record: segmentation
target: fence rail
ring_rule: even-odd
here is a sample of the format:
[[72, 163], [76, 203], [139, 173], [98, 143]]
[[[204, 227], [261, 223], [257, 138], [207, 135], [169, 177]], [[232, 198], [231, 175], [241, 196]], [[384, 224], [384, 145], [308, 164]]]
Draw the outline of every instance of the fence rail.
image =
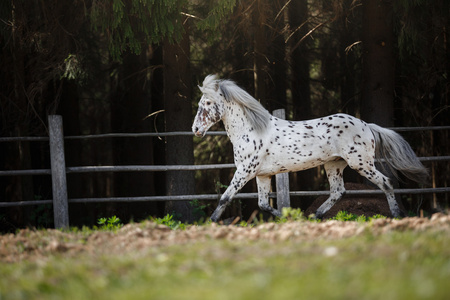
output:
[[[68, 136], [64, 137], [65, 140], [95, 139], [112, 138], [130, 138], [153, 137], [180, 136], [195, 136], [192, 132], [184, 132], [162, 132], [140, 133], [114, 133], [100, 134], [90, 135]], [[387, 128], [398, 132], [417, 131], [450, 130], [450, 126], [430, 126], [428, 127], [389, 127]], [[0, 137], [0, 142], [28, 141], [49, 141], [49, 137], [44, 136], [42, 137]], [[227, 135], [225, 131], [208, 131], [205, 135], [218, 136], [225, 136]]]
[[[47, 200], [36, 200], [13, 202], [0, 202], [0, 207], [27, 206], [32, 205], [53, 204], [54, 210], [55, 228], [61, 228], [68, 227], [69, 223], [68, 216], [68, 204], [73, 203], [125, 202], [162, 201], [182, 201], [195, 199], [200, 200], [216, 200], [221, 196], [217, 194], [191, 195], [161, 196], [127, 197], [79, 198], [67, 199], [66, 174], [77, 173], [110, 172], [152, 172], [208, 170], [228, 168], [235, 168], [235, 163], [199, 165], [133, 165], [111, 166], [89, 166], [65, 167], [64, 154], [64, 140], [119, 138], [161, 137], [185, 135], [192, 136], [192, 132], [131, 133], [114, 133], [93, 135], [71, 136], [64, 137], [62, 133], [62, 118], [58, 116], [49, 116], [49, 137], [0, 137], [0, 142], [34, 141], [49, 142], [52, 163], [50, 169], [24, 170], [0, 170], [0, 176], [48, 175], [52, 175], [53, 193], [53, 199]], [[289, 185], [287, 174], [279, 174], [276, 179], [278, 193], [271, 193], [270, 198], [277, 198], [279, 207], [289, 206], [289, 197], [299, 197], [329, 195], [329, 191], [289, 191]], [[394, 194], [413, 194], [450, 193], [450, 187], [437, 187], [435, 188], [407, 189], [395, 189]], [[397, 131], [416, 131], [449, 130], [450, 126], [432, 126], [430, 127], [393, 127], [389, 129]], [[347, 195], [380, 195], [384, 193], [380, 190], [348, 190]], [[450, 156], [419, 157], [422, 162], [431, 162], [450, 161]], [[258, 197], [256, 193], [239, 193], [234, 198], [241, 199], [254, 199]], [[207, 132], [208, 135], [227, 135], [223, 130], [214, 132]], [[274, 111], [279, 117], [284, 118], [284, 111]]]
[[[226, 163], [222, 164], [191, 165], [132, 165], [110, 166], [90, 166], [66, 167], [66, 174], [79, 173], [104, 172], [153, 172], [176, 171], [186, 171], [209, 170], [218, 169], [235, 168], [235, 163]], [[51, 169], [36, 169], [32, 170], [16, 170], [0, 171], [0, 176], [12, 176], [35, 175], [51, 175]], [[423, 162], [429, 162], [450, 161], [450, 156], [435, 156], [433, 157], [419, 157], [419, 160]], [[377, 160], [375, 161], [383, 162], [383, 160]]]

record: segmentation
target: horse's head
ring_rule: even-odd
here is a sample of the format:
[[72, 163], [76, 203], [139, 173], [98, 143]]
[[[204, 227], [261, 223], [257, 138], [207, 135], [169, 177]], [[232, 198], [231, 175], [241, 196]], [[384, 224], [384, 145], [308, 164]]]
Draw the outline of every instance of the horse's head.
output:
[[199, 137], [203, 137], [211, 126], [218, 122], [222, 119], [225, 110], [224, 101], [225, 99], [219, 85], [219, 80], [217, 80], [215, 75], [208, 75], [205, 79], [202, 87], [198, 86], [203, 94], [199, 102], [198, 106], [198, 110], [193, 124], [192, 129], [195, 135]]

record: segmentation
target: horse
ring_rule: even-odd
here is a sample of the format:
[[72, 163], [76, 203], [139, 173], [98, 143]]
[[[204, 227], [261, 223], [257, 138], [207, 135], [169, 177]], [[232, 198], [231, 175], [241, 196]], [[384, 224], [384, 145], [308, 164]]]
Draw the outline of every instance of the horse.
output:
[[218, 222], [225, 209], [231, 202], [235, 194], [250, 180], [256, 177], [258, 196], [258, 205], [260, 209], [278, 217], [282, 215], [280, 210], [275, 209], [269, 205], [269, 194], [272, 175], [283, 172], [295, 172], [323, 165], [330, 185], [330, 196], [315, 212], [316, 218], [321, 218], [345, 194], [343, 171], [348, 166], [380, 188], [385, 194], [393, 217], [399, 217], [403, 215], [396, 201], [391, 180], [375, 167], [375, 159], [382, 158], [396, 177], [396, 169], [410, 179], [420, 183], [428, 177], [428, 171], [419, 160], [405, 139], [395, 132], [374, 124], [369, 124], [355, 117], [341, 113], [307, 121], [292, 121], [280, 119], [273, 116], [254, 98], [232, 80], [218, 79], [217, 75], [207, 75], [199, 89], [202, 93], [192, 128], [193, 133], [198, 137], [203, 137], [213, 124], [222, 121], [228, 136], [233, 145], [234, 159], [236, 170], [230, 184], [220, 199], [217, 207], [210, 218], [214, 222]]

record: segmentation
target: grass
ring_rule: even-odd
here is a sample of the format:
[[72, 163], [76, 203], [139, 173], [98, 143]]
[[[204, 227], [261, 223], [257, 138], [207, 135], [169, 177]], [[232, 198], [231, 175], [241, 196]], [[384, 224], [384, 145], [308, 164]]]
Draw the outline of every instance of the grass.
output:
[[150, 299], [259, 299], [450, 299], [450, 240], [447, 232], [414, 232], [404, 231], [375, 236], [368, 232], [360, 236], [335, 240], [316, 240], [308, 242], [287, 241], [274, 244], [261, 240], [251, 242], [243, 241], [209, 240], [205, 242], [193, 242], [189, 244], [147, 248], [144, 252], [117, 255], [93, 255], [88, 252], [82, 252], [72, 257], [61, 254], [50, 256], [39, 260], [0, 264], [0, 299]]

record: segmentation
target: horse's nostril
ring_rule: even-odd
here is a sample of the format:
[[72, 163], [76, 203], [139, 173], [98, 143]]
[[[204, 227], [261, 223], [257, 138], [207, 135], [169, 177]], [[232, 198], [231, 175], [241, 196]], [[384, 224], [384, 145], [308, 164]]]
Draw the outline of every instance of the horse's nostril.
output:
[[195, 127], [195, 132], [198, 132], [199, 129], [197, 128], [199, 127]]

